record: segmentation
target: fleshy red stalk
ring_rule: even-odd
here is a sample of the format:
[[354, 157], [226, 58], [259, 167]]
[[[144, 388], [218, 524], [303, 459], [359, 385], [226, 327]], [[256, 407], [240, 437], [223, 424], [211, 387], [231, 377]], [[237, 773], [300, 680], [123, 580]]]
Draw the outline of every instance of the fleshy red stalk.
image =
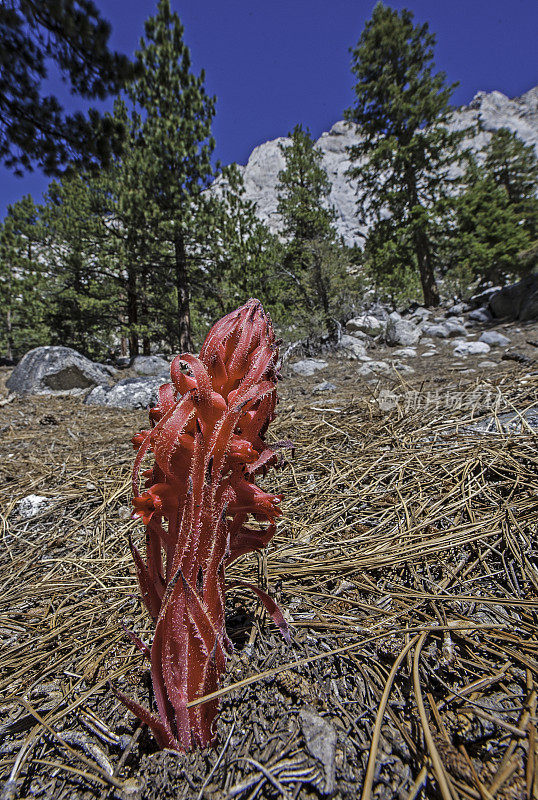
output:
[[[276, 401], [276, 366], [278, 351], [271, 322], [258, 300], [251, 299], [242, 307], [218, 321], [209, 332], [198, 358], [188, 354], [176, 357], [171, 366], [171, 382], [160, 388], [158, 405], [149, 411], [153, 428], [136, 435], [132, 441], [138, 451], [133, 470], [134, 512], [146, 525], [146, 561], [131, 544], [143, 600], [156, 623], [154, 641], [148, 653], [158, 716], [118, 693], [118, 697], [152, 730], [160, 746], [184, 751], [195, 745], [205, 747], [215, 740], [214, 723], [219, 703], [215, 700], [188, 709], [187, 703], [216, 691], [225, 668], [226, 654], [230, 645], [225, 629], [225, 567], [239, 556], [265, 547], [274, 534], [281, 496], [264, 492], [254, 482], [256, 474], [278, 464], [275, 452], [263, 443], [267, 427], [274, 417]], [[237, 582], [254, 590], [285, 636], [289, 636], [287, 625], [275, 602], [255, 586]], [[145, 473], [146, 489], [140, 492], [138, 475], [143, 456], [151, 450], [156, 464]], [[249, 528], [248, 518], [267, 523], [266, 528]]]

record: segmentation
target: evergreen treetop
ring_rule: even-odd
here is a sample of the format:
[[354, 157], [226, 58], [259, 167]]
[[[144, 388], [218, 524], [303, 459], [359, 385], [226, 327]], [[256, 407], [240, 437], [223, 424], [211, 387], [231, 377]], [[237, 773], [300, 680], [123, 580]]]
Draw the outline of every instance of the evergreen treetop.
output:
[[[458, 158], [458, 148], [465, 133], [450, 131], [446, 125], [451, 111], [449, 100], [454, 87], [446, 84], [445, 73], [433, 73], [433, 50], [435, 38], [426, 24], [414, 25], [412, 13], [405, 9], [399, 12], [378, 2], [352, 54], [352, 71], [356, 77], [354, 106], [346, 111], [346, 118], [360, 126], [361, 139], [349, 151], [351, 160], [360, 163], [350, 169], [350, 175], [361, 180], [365, 192], [359, 210], [363, 218], [375, 223], [390, 215], [397, 223], [397, 239], [401, 240], [402, 226], [408, 230], [404, 240], [411, 243], [421, 281], [425, 305], [438, 305], [439, 297], [434, 273], [435, 263], [434, 231], [438, 225], [438, 206], [446, 197], [451, 186], [450, 167]], [[396, 229], [392, 226], [382, 226], [385, 231], [389, 234]]]
[[48, 175], [55, 175], [68, 160], [76, 159], [87, 165], [95, 159], [106, 161], [113, 149], [119, 149], [122, 132], [112, 126], [110, 116], [104, 118], [93, 108], [86, 116], [79, 112], [67, 116], [57, 97], [44, 94], [43, 84], [48, 74], [48, 60], [54, 61], [64, 79], [68, 81], [74, 94], [87, 99], [102, 99], [117, 92], [133, 74], [133, 69], [127, 57], [109, 50], [110, 25], [101, 16], [92, 0], [15, 0], [0, 5], [0, 161], [19, 174], [37, 164]]
[[306, 241], [334, 236], [333, 224], [335, 216], [334, 210], [328, 206], [327, 200], [331, 187], [327, 174], [322, 164], [322, 152], [316, 147], [309, 131], [303, 129], [301, 125], [297, 125], [289, 135], [290, 142], [278, 145], [285, 158], [285, 168], [279, 172], [277, 189], [278, 201], [277, 211], [282, 216], [284, 227], [284, 234], [292, 239]]

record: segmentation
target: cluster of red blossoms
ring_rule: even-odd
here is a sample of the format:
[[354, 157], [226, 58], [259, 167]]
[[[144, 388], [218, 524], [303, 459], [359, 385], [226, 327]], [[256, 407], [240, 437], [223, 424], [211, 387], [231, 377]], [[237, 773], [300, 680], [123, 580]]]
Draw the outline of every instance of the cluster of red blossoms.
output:
[[[265, 492], [255, 485], [255, 476], [277, 463], [277, 454], [263, 442], [275, 410], [277, 346], [271, 323], [260, 302], [252, 298], [244, 306], [223, 318], [210, 330], [198, 357], [187, 354], [178, 355], [171, 364], [171, 382], [160, 387], [158, 405], [150, 410], [151, 429], [137, 434], [132, 441], [138, 451], [133, 470], [134, 512], [146, 525], [146, 560], [131, 543], [143, 600], [156, 624], [152, 648], [131, 637], [149, 659], [158, 716], [118, 691], [123, 703], [150, 727], [160, 746], [182, 751], [213, 743], [218, 698], [192, 705], [188, 704], [217, 691], [231, 644], [225, 632], [225, 568], [241, 555], [265, 547], [274, 534], [281, 496]], [[287, 625], [273, 601], [258, 588], [251, 586], [287, 637]], [[138, 476], [142, 459], [151, 449], [155, 465], [144, 473], [146, 491], [139, 492]], [[256, 527], [248, 527], [249, 516], [257, 522]]]

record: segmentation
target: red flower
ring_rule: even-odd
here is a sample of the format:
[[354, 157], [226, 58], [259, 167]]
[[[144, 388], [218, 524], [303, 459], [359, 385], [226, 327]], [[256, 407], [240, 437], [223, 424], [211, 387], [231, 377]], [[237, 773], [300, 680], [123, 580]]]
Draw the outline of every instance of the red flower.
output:
[[177, 497], [177, 491], [171, 485], [164, 483], [159, 483], [152, 486], [137, 497], [133, 498], [134, 511], [133, 516], [139, 516], [147, 526], [155, 513], [170, 519], [177, 511], [178, 502]]
[[[132, 437], [138, 452], [133, 470], [134, 512], [146, 525], [146, 561], [132, 544], [142, 596], [156, 624], [154, 640], [149, 654], [158, 717], [118, 692], [123, 702], [151, 728], [160, 745], [185, 751], [194, 743], [204, 747], [214, 741], [214, 721], [218, 706], [217, 700], [187, 709], [188, 702], [215, 691], [225, 667], [226, 653], [230, 646], [224, 623], [225, 566], [240, 555], [265, 547], [274, 534], [281, 496], [263, 491], [254, 483], [255, 475], [276, 463], [275, 453], [263, 442], [274, 413], [276, 401], [276, 362], [279, 354], [270, 320], [258, 300], [249, 300], [243, 307], [221, 319], [210, 331], [197, 358], [186, 353], [176, 357], [171, 364], [171, 383], [161, 386], [158, 405], [150, 410], [151, 429]], [[256, 587], [252, 587], [286, 636], [288, 627], [274, 602]], [[142, 460], [151, 449], [156, 460], [152, 469], [144, 471], [147, 489], [139, 494], [138, 476]], [[262, 529], [245, 526], [249, 517], [268, 524]]]

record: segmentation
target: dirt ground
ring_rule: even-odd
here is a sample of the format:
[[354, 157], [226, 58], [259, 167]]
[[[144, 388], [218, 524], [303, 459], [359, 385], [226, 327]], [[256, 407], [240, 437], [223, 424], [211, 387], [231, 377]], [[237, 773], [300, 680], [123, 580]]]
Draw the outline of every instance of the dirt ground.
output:
[[[157, 749], [152, 737], [112, 695], [109, 682], [146, 704], [152, 703], [147, 668], [124, 632], [124, 626], [150, 641], [152, 627], [140, 600], [126, 539], [129, 533], [141, 540], [141, 526], [130, 518], [129, 473], [133, 458], [130, 436], [146, 425], [146, 413], [83, 406], [82, 398], [52, 397], [15, 398], [0, 406], [1, 567], [0, 622], [0, 766], [4, 798], [185, 799], [264, 798], [468, 798], [482, 800], [538, 797], [537, 684], [538, 680], [537, 409], [537, 325], [510, 329], [512, 356], [487, 369], [477, 365], [490, 356], [455, 360], [447, 346], [433, 358], [408, 358], [414, 374], [392, 373], [370, 383], [356, 374], [361, 363], [328, 357], [328, 367], [311, 378], [298, 378], [285, 366], [272, 439], [292, 438], [296, 448], [282, 471], [267, 475], [264, 486], [285, 495], [278, 531], [263, 557], [243, 557], [228, 575], [257, 582], [275, 596], [294, 631], [289, 645], [248, 594], [236, 589], [227, 594], [227, 627], [236, 651], [228, 662], [215, 749], [181, 755]], [[28, 516], [20, 502], [32, 494], [43, 498], [35, 516]], [[337, 386], [332, 392], [315, 393], [314, 387], [326, 379]], [[388, 350], [379, 348], [371, 356], [388, 359]]]

